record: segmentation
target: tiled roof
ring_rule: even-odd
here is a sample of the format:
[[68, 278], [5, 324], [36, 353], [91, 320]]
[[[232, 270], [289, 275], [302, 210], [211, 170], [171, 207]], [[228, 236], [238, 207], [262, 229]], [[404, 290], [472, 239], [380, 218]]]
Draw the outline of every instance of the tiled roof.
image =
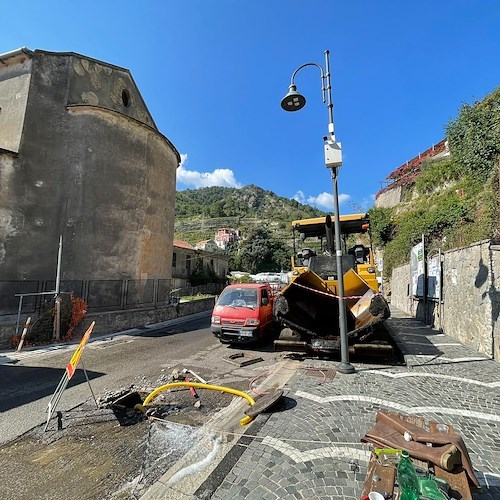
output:
[[184, 241], [174, 239], [173, 242], [173, 246], [175, 247], [182, 248], [190, 250], [194, 250], [194, 248], [188, 243]]

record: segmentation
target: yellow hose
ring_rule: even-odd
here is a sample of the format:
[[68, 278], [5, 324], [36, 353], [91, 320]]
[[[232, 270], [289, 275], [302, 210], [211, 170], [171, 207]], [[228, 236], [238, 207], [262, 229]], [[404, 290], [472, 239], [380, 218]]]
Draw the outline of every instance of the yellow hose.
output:
[[[225, 392], [230, 394], [244, 398], [249, 402], [252, 407], [255, 403], [255, 400], [249, 395], [247, 393], [230, 388], [208, 384], [193, 382], [175, 382], [163, 385], [157, 388], [146, 397], [143, 404], [144, 406], [148, 405], [151, 400], [164, 390], [176, 387], [191, 387], [203, 389], [213, 390], [221, 392]], [[252, 421], [254, 417], [246, 416], [240, 420], [240, 425], [245, 425]]]

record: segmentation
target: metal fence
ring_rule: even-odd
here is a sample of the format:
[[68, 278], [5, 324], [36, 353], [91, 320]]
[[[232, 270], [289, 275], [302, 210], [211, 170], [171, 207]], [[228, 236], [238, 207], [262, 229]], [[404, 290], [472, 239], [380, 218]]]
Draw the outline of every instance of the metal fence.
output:
[[[149, 279], [145, 280], [123, 279], [119, 280], [61, 280], [60, 287], [60, 293], [72, 293], [76, 296], [82, 298], [88, 305], [88, 312], [112, 311], [139, 308], [149, 308], [172, 303], [171, 284], [171, 279]], [[51, 291], [55, 289], [55, 281], [0, 281], [0, 315], [9, 315], [18, 313], [20, 295], [24, 293], [21, 312], [28, 314], [37, 314], [53, 299], [53, 295], [28, 295]]]
[[186, 287], [174, 289], [171, 292], [172, 300], [177, 302], [183, 297], [201, 295], [205, 294], [210, 295], [219, 295], [225, 286], [226, 285], [219, 283], [209, 283], [207, 284], [191, 287]]

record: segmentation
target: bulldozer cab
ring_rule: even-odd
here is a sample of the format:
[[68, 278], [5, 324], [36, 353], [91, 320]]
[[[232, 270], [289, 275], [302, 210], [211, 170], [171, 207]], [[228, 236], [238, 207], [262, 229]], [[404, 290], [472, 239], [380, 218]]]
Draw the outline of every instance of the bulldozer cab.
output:
[[[301, 267], [307, 267], [324, 280], [330, 282], [338, 280], [334, 231], [334, 219], [329, 215], [325, 217], [292, 221], [292, 226], [294, 234], [294, 256], [292, 260], [292, 270]], [[371, 246], [369, 227], [369, 215], [365, 213], [359, 213], [340, 216], [340, 222], [342, 253], [342, 268], [344, 275], [351, 269], [359, 275], [368, 285], [372, 290], [377, 291], [379, 285], [376, 278], [373, 253]], [[366, 235], [363, 239], [360, 235]]]

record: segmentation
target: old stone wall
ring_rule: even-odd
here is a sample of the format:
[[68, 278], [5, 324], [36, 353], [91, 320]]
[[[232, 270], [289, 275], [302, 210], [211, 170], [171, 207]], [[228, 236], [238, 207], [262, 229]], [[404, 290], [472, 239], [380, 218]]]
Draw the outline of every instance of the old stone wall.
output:
[[397, 186], [392, 188], [387, 191], [380, 194], [375, 201], [375, 206], [379, 208], [388, 208], [396, 206], [400, 204], [402, 196], [402, 190], [401, 186]]
[[406, 264], [393, 270], [390, 288], [390, 300], [392, 305], [409, 314], [412, 314], [413, 310], [412, 305], [412, 300], [409, 295], [410, 277], [410, 265]]
[[443, 330], [466, 345], [490, 356], [493, 356], [492, 341], [493, 326], [491, 293], [492, 279], [494, 275], [490, 253], [490, 241], [484, 241], [466, 248], [451, 251], [444, 253], [443, 270]]
[[396, 307], [439, 329], [468, 346], [495, 359], [500, 361], [500, 327], [499, 323], [500, 303], [500, 247], [489, 240], [476, 243], [465, 248], [452, 250], [442, 253], [442, 303], [414, 299], [409, 296], [410, 271], [408, 264], [393, 270], [391, 281], [391, 303]]

